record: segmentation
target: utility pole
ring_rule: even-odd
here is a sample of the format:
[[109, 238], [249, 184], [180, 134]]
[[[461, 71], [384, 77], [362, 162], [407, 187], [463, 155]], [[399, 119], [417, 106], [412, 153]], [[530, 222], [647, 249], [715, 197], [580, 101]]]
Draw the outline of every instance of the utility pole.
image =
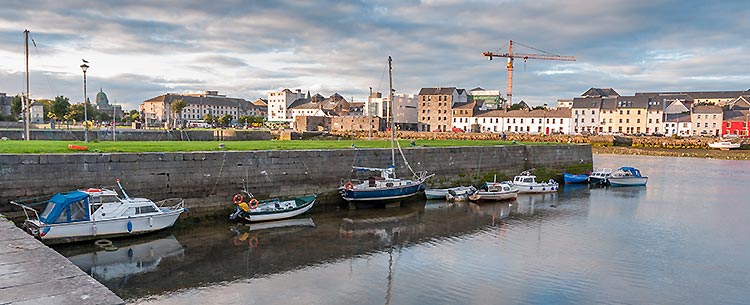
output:
[[29, 54], [28, 45], [29, 35], [29, 31], [27, 28], [24, 32], [25, 40], [25, 48], [26, 70], [26, 92], [25, 96], [22, 100], [22, 113], [24, 121], [24, 137], [26, 141], [30, 141], [30, 115], [31, 103], [29, 100], [30, 95], [29, 90]]

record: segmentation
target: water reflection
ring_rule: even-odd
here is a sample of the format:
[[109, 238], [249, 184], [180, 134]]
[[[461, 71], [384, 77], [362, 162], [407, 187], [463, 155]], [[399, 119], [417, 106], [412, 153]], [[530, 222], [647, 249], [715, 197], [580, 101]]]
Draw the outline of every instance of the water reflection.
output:
[[94, 251], [80, 253], [79, 249], [74, 248], [60, 249], [61, 253], [68, 256], [68, 259], [84, 271], [99, 281], [110, 287], [125, 287], [130, 278], [139, 274], [158, 271], [159, 264], [165, 259], [172, 257], [180, 259], [184, 256], [184, 248], [173, 235], [163, 236], [156, 235], [150, 237], [127, 240], [116, 239], [114, 244], [119, 248], [113, 251], [106, 251], [100, 248], [92, 247], [85, 247]]

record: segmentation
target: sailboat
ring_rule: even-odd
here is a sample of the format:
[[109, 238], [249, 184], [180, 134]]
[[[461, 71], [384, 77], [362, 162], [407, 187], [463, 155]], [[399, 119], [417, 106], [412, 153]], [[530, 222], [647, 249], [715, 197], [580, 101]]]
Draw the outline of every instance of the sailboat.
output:
[[[361, 167], [353, 166], [353, 170], [360, 171], [379, 172], [381, 175], [371, 177], [363, 181], [356, 183], [350, 180], [340, 187], [338, 190], [343, 199], [350, 202], [367, 202], [390, 201], [411, 197], [417, 194], [424, 189], [424, 184], [425, 180], [433, 176], [424, 172], [417, 173], [413, 171], [406, 160], [399, 144], [398, 149], [405, 163], [413, 175], [413, 179], [402, 179], [396, 177], [395, 156], [396, 143], [395, 138], [395, 126], [392, 113], [392, 103], [389, 103], [391, 138], [391, 164], [385, 168]], [[389, 101], [393, 101], [392, 78], [392, 59], [389, 55], [388, 59], [389, 81]]]

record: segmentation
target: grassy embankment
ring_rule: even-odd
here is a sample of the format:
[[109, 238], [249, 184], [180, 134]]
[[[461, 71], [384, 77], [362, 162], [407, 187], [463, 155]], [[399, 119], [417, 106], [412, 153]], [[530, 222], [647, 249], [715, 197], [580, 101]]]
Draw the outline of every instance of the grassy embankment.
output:
[[[0, 142], [0, 153], [7, 154], [38, 154], [61, 153], [102, 153], [125, 152], [131, 153], [146, 152], [181, 152], [204, 151], [232, 151], [255, 150], [291, 150], [314, 149], [344, 149], [353, 147], [360, 148], [390, 148], [390, 140], [305, 140], [283, 141], [276, 140], [258, 141], [227, 141], [223, 142], [215, 141], [147, 141], [91, 142], [87, 143], [76, 141], [45, 141], [41, 140], [29, 141], [8, 140]], [[414, 140], [417, 147], [483, 146], [506, 145], [513, 145], [513, 141], [451, 140]], [[84, 146], [88, 147], [88, 151], [80, 151], [69, 149], [68, 144]], [[518, 144], [533, 145], [566, 145], [558, 143], [547, 143], [523, 142]], [[401, 148], [411, 147], [410, 140], [400, 140]], [[219, 147], [220, 142], [224, 144], [224, 149]]]

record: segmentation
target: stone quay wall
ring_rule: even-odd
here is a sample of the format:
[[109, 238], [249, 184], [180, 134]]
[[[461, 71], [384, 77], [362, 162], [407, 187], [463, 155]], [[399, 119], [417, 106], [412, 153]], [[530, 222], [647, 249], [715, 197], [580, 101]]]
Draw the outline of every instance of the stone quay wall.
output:
[[[126, 129], [117, 129], [114, 138], [117, 141], [227, 141], [271, 140], [272, 136], [270, 131], [254, 130], [241, 130], [225, 129], [203, 130], [162, 130]], [[50, 140], [83, 141], [85, 138], [85, 131], [81, 130], [49, 129], [30, 129], [30, 138], [33, 140]], [[113, 141], [113, 134], [111, 130], [89, 130], [89, 141]], [[4, 137], [13, 140], [19, 140], [23, 139], [23, 130], [7, 130], [0, 130], [0, 138]]]
[[[9, 201], [37, 202], [56, 193], [92, 187], [115, 188], [118, 177], [130, 196], [158, 200], [175, 197], [183, 197], [189, 210], [188, 217], [222, 213], [233, 208], [232, 197], [242, 189], [243, 179], [255, 195], [262, 199], [272, 197], [283, 198], [315, 193], [320, 194], [320, 205], [336, 206], [344, 203], [336, 192], [337, 187], [358, 174], [352, 172], [352, 166], [382, 167], [390, 163], [391, 149], [339, 149], [333, 150], [248, 151], [165, 153], [131, 153], [16, 155], [0, 154], [0, 213], [10, 217], [23, 216]], [[559, 173], [572, 166], [592, 168], [591, 145], [564, 145], [513, 145], [482, 147], [417, 147], [403, 149], [405, 156], [415, 171], [428, 171], [436, 175], [428, 181], [428, 185], [437, 187], [471, 183], [478, 184], [498, 174], [498, 179], [510, 177], [528, 169]], [[411, 177], [410, 172], [397, 152], [397, 172], [400, 177]]]

